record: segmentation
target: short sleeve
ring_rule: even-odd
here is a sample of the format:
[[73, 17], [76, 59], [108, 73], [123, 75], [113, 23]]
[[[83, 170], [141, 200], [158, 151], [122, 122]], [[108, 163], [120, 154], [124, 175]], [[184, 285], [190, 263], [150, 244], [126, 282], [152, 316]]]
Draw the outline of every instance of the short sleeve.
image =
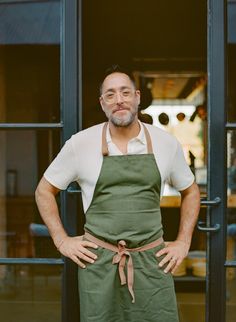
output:
[[70, 183], [77, 180], [78, 178], [78, 171], [76, 166], [77, 164], [75, 155], [72, 144], [72, 138], [65, 143], [65, 144], [54, 160], [52, 162], [47, 169], [44, 174], [45, 179], [54, 186], [61, 190], [65, 190]]
[[186, 189], [190, 186], [191, 186], [195, 179], [193, 174], [185, 159], [182, 148], [179, 142], [177, 142], [176, 151], [171, 165], [169, 178], [168, 180], [169, 184], [175, 188], [176, 190], [181, 191]]

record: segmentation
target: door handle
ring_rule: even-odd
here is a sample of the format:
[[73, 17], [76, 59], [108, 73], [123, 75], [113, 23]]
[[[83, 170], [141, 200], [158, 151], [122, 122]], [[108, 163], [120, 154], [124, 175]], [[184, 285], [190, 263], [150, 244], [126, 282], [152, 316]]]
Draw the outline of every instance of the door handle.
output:
[[219, 205], [221, 202], [221, 198], [219, 197], [215, 197], [215, 199], [211, 200], [207, 200], [207, 198], [201, 198], [201, 202], [200, 200], [201, 205], [211, 206], [215, 207]]
[[67, 188], [67, 192], [71, 194], [75, 193], [79, 193], [82, 191], [79, 189], [74, 188], [70, 186]]
[[[207, 226], [206, 222], [199, 221], [197, 225], [198, 230], [204, 232], [215, 232], [219, 230], [221, 226], [217, 223], [213, 226]], [[210, 207], [216, 207], [221, 203], [221, 199], [220, 197], [216, 197], [212, 200], [208, 200], [207, 198], [201, 198], [201, 205], [204, 205]]]
[[205, 222], [199, 221], [197, 225], [198, 230], [202, 231], [203, 232], [215, 232], [219, 230], [221, 226], [219, 226], [221, 225], [217, 223], [213, 226], [208, 227]]

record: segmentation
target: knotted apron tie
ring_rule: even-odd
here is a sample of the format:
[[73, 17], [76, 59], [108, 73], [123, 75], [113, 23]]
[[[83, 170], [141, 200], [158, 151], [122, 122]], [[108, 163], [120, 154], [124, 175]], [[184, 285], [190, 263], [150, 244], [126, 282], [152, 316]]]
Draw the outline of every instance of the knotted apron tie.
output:
[[[85, 231], [84, 237], [88, 240], [103, 248], [104, 248], [116, 253], [113, 257], [112, 264], [118, 264], [119, 275], [120, 277], [121, 285], [125, 285], [127, 282], [128, 289], [131, 295], [132, 299], [132, 303], [135, 303], [135, 297], [133, 289], [134, 279], [134, 270], [132, 258], [131, 253], [134, 252], [142, 252], [151, 249], [160, 245], [163, 241], [162, 237], [146, 245], [135, 248], [126, 248], [126, 243], [123, 239], [119, 241], [117, 246], [106, 242], [97, 238], [89, 233]], [[124, 270], [126, 262], [128, 256], [127, 269], [127, 278], [126, 278]]]
[[117, 254], [114, 255], [113, 259], [112, 264], [118, 264], [119, 262], [119, 274], [121, 282], [121, 286], [122, 285], [126, 284], [126, 277], [124, 272], [124, 268], [126, 263], [126, 258], [128, 255], [127, 271], [127, 275], [128, 289], [132, 297], [132, 303], [136, 302], [135, 301], [135, 298], [133, 290], [134, 275], [133, 264], [132, 258], [130, 252], [127, 250], [126, 245], [126, 241], [122, 240], [118, 242], [118, 250]]

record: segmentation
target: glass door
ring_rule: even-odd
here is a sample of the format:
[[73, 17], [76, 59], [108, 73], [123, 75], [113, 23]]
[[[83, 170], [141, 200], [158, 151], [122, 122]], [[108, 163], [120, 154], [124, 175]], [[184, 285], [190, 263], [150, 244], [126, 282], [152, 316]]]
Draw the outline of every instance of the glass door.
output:
[[225, 265], [226, 271], [226, 322], [233, 322], [236, 314], [236, 195], [235, 197], [236, 191], [235, 187], [236, 179], [235, 175], [236, 163], [236, 97], [235, 93], [236, 79], [236, 66], [235, 62], [236, 48], [236, 40], [235, 31], [236, 21], [235, 17], [236, 13], [236, 1], [228, 1], [227, 8], [227, 25], [228, 29], [227, 42], [227, 65], [226, 69], [227, 73], [227, 101], [226, 130], [227, 146], [226, 155], [227, 181], [227, 193], [228, 199], [226, 211], [226, 261]]
[[[46, 168], [58, 152], [65, 140], [78, 130], [79, 123], [78, 110], [78, 76], [80, 72], [78, 68], [78, 1], [61, 1], [57, 0], [41, 1], [9, 1], [0, 1], [0, 163], [0, 302], [1, 318], [6, 322], [15, 319], [20, 322], [43, 321], [47, 320], [69, 322], [78, 321], [78, 297], [75, 285], [76, 277], [76, 266], [61, 258], [54, 246], [36, 208], [34, 194], [36, 186]], [[64, 192], [58, 198], [58, 203], [64, 224], [70, 235], [76, 234], [77, 220], [76, 215], [77, 199]]]
[[[235, 87], [235, 65], [233, 57], [235, 50], [233, 42], [233, 27], [236, 21], [232, 19], [235, 11], [235, 1], [208, 0], [208, 5], [208, 143], [208, 179], [207, 199], [201, 202], [207, 206], [206, 224], [198, 223], [199, 230], [207, 234], [207, 256], [206, 293], [206, 316], [205, 320], [208, 322], [233, 322], [235, 319], [236, 307], [235, 294], [235, 222], [234, 215], [235, 211], [234, 184], [235, 150], [235, 90], [231, 90]], [[228, 40], [227, 37], [227, 21], [228, 23]]]

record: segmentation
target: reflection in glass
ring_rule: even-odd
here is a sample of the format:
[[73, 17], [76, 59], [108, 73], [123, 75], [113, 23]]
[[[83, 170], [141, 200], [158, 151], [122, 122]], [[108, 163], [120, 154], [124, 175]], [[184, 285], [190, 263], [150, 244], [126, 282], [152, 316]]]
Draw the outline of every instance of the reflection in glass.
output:
[[[179, 310], [180, 322], [190, 321], [193, 322], [205, 322], [205, 305], [206, 283], [206, 265], [207, 261], [206, 254], [206, 235], [201, 233], [196, 228], [194, 232], [190, 250], [187, 256], [183, 262], [178, 270], [174, 273], [175, 286], [177, 294], [177, 301]], [[201, 208], [200, 215], [200, 220], [204, 220], [206, 216], [206, 208]]]
[[227, 131], [227, 162], [228, 182], [227, 186], [228, 196], [227, 219], [227, 259], [230, 260], [234, 259], [234, 253], [233, 248], [235, 243], [236, 233], [236, 131]]
[[55, 130], [44, 131], [28, 130], [12, 131], [0, 131], [0, 208], [0, 257], [58, 257], [59, 255], [54, 246], [50, 237], [45, 232], [45, 227], [31, 224], [43, 224], [35, 204], [34, 196], [34, 192], [38, 182], [49, 163], [50, 163], [59, 149], [59, 131]]
[[[182, 146], [185, 158], [193, 173], [195, 174], [196, 180], [200, 188], [201, 192], [206, 193], [207, 175], [207, 110], [205, 104], [179, 105], [155, 105], [155, 100], [152, 105], [143, 111], [153, 117], [153, 125], [158, 127], [170, 133], [176, 137]], [[166, 183], [164, 191], [164, 196], [179, 194]]]
[[56, 322], [60, 322], [61, 304], [61, 280], [62, 268], [61, 266], [37, 265], [22, 265], [10, 266], [0, 266], [0, 301], [1, 321], [8, 322], [16, 321], [23, 322], [36, 322], [49, 321], [48, 317], [50, 317], [50, 321]]
[[180, 322], [190, 321], [193, 322], [205, 322], [205, 294], [200, 292], [193, 292], [191, 293], [177, 293], [177, 299], [179, 311], [179, 318]]
[[227, 158], [228, 178], [228, 189], [229, 194], [235, 194], [236, 192], [236, 131], [228, 131], [227, 134]]
[[227, 109], [228, 107], [227, 114], [228, 122], [232, 122], [235, 123], [236, 121], [236, 93], [235, 89], [236, 83], [236, 63], [235, 59], [236, 51], [236, 44], [228, 44], [227, 49], [227, 55], [228, 53], [227, 60], [227, 65], [228, 63], [227, 70], [227, 74], [228, 78], [227, 82], [228, 88], [228, 96]]
[[60, 122], [60, 3], [56, 1], [46, 2], [0, 4], [0, 69], [0, 122], [19, 123], [23, 123], [30, 122], [34, 123], [47, 122]]
[[[234, 262], [236, 263], [236, 130], [232, 131], [227, 131], [227, 159], [228, 181], [228, 196], [227, 219], [227, 253], [226, 257], [227, 261]], [[233, 267], [228, 267], [226, 270], [226, 285], [227, 289], [226, 298], [227, 299], [226, 306], [226, 322], [232, 322], [235, 320], [236, 312], [236, 269]]]
[[226, 290], [226, 322], [233, 322], [235, 321], [236, 311], [236, 269], [234, 268], [227, 268], [226, 273], [227, 282], [226, 285], [227, 289]]

